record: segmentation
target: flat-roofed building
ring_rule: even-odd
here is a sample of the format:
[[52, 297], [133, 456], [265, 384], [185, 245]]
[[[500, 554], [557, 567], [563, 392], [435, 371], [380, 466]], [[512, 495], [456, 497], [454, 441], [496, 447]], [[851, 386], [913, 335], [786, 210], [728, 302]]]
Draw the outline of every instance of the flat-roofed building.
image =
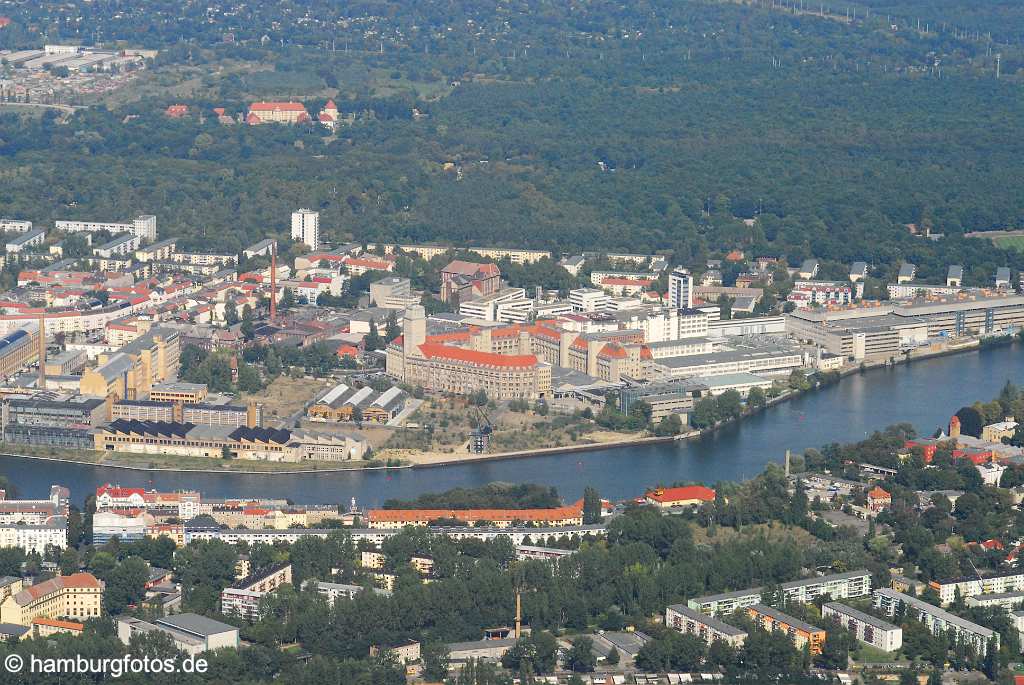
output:
[[[785, 582], [779, 586], [787, 602], [810, 603], [817, 597], [826, 596], [833, 600], [837, 600], [867, 596], [871, 594], [871, 575], [866, 569]], [[722, 615], [760, 603], [763, 586], [750, 589], [724, 593], [691, 599], [687, 601], [687, 606], [702, 613], [712, 615]]]
[[716, 618], [702, 614], [682, 604], [667, 606], [665, 618], [665, 625], [681, 633], [695, 635], [709, 644], [719, 639], [733, 647], [741, 646], [746, 639], [747, 633]]
[[973, 646], [977, 654], [984, 656], [987, 652], [989, 642], [994, 639], [997, 649], [999, 644], [999, 633], [962, 618], [917, 598], [888, 588], [879, 588], [874, 591], [874, 605], [888, 616], [895, 616], [901, 609], [906, 611], [907, 615], [921, 621], [934, 635], [948, 635], [951, 631], [957, 640], [961, 640]]
[[858, 640], [887, 652], [893, 652], [899, 650], [902, 645], [902, 629], [898, 626], [839, 602], [830, 602], [823, 605], [822, 610], [822, 616], [826, 619], [833, 619], [846, 629]]
[[986, 594], [1014, 592], [1024, 591], [1024, 571], [1018, 570], [1008, 570], [980, 577], [976, 575], [930, 581], [929, 586], [937, 592], [943, 606], [949, 605], [956, 599], [957, 595], [964, 599]]
[[280, 586], [292, 583], [292, 566], [288, 563], [280, 563], [260, 571], [239, 581], [230, 587], [223, 590], [221, 594], [221, 611], [226, 615], [235, 615], [247, 620], [257, 620], [259, 616], [259, 602], [264, 595], [277, 590]]
[[1024, 592], [1020, 591], [1015, 591], [1011, 592], [982, 594], [967, 598], [965, 604], [971, 607], [984, 607], [997, 606], [1009, 610], [1014, 610], [1024, 605]]
[[153, 619], [148, 621], [133, 617], [122, 617], [117, 619], [117, 636], [123, 644], [129, 645], [135, 635], [159, 632], [169, 636], [178, 650], [193, 656], [208, 651], [225, 648], [238, 649], [239, 643], [239, 628], [192, 613], [182, 613]]
[[746, 608], [748, 616], [760, 627], [765, 630], [785, 633], [792, 639], [797, 649], [803, 649], [805, 645], [809, 645], [809, 650], [812, 655], [820, 654], [826, 638], [826, 631], [764, 604], [756, 604]]
[[92, 249], [93, 255], [103, 258], [111, 258], [120, 255], [125, 255], [134, 254], [135, 250], [141, 245], [141, 239], [139, 236], [129, 233], [125, 234], [117, 235], [109, 241]]
[[181, 402], [187, 404], [199, 404], [207, 397], [208, 389], [206, 384], [198, 383], [191, 383], [180, 381], [172, 381], [157, 384], [151, 387], [149, 394], [149, 400], [159, 402]]

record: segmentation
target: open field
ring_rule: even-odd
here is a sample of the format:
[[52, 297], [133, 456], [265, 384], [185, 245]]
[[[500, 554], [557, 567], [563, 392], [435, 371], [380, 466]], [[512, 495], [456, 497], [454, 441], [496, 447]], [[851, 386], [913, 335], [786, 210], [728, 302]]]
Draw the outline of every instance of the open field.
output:
[[992, 240], [999, 247], [1024, 252], [1024, 234], [1020, 235], [997, 237]]
[[269, 426], [279, 419], [287, 420], [297, 412], [301, 411], [319, 393], [335, 384], [331, 379], [292, 378], [282, 374], [260, 392], [253, 394], [243, 393], [240, 398], [242, 404], [252, 400], [264, 404], [264, 423]]

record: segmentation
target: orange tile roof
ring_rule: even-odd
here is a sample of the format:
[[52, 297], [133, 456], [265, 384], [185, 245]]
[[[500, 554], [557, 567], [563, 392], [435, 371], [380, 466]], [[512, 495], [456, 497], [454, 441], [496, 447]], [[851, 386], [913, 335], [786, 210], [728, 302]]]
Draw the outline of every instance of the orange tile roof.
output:
[[423, 343], [418, 349], [429, 359], [437, 358], [463, 362], [481, 366], [485, 366], [509, 368], [531, 368], [537, 365], [537, 358], [534, 354], [524, 355], [505, 355], [494, 353], [483, 352], [433, 343]]
[[264, 111], [266, 112], [281, 111], [306, 112], [305, 106], [301, 103], [293, 102], [255, 102], [250, 105], [250, 112], [257, 112]]
[[75, 622], [39, 617], [32, 620], [33, 625], [42, 625], [66, 629], [80, 632], [84, 630], [84, 624]]
[[686, 486], [682, 487], [665, 488], [647, 492], [645, 496], [650, 499], [660, 503], [695, 500], [704, 501], [714, 501], [716, 495], [715, 490], [702, 486]]
[[622, 359], [627, 357], [627, 354], [624, 348], [615, 343], [610, 343], [605, 345], [599, 354], [599, 356]]
[[879, 486], [875, 486], [868, 494], [868, 498], [875, 499], [891, 499], [891, 495], [886, 491]]

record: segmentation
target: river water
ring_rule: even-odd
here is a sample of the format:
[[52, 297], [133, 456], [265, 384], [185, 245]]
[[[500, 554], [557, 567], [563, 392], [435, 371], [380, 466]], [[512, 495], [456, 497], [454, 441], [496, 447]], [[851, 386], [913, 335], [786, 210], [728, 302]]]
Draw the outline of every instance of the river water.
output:
[[256, 496], [286, 498], [297, 503], [346, 503], [354, 496], [361, 507], [376, 507], [392, 496], [406, 498], [459, 486], [476, 486], [495, 481], [539, 483], [554, 486], [567, 502], [579, 497], [586, 485], [594, 485], [605, 498], [623, 499], [641, 494], [647, 487], [679, 481], [698, 481], [712, 484], [721, 480], [736, 480], [755, 476], [770, 461], [782, 461], [786, 448], [795, 452], [833, 442], [852, 442], [895, 422], [910, 422], [922, 433], [931, 433], [964, 404], [993, 399], [1007, 379], [1024, 385], [1024, 348], [1015, 345], [919, 361], [889, 369], [879, 369], [849, 376], [836, 385], [789, 401], [702, 438], [690, 441], [420, 469], [399, 469], [349, 473], [276, 475], [145, 472], [123, 469], [0, 457], [0, 473], [10, 477], [22, 497], [44, 497], [52, 482], [69, 486], [76, 502], [105, 482], [167, 490], [196, 489], [210, 497]]

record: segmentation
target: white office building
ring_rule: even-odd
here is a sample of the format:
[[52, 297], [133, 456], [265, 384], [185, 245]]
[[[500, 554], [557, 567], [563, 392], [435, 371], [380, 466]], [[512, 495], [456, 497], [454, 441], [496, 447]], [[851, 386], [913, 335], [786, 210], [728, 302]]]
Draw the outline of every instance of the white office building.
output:
[[312, 250], [318, 250], [320, 245], [319, 230], [319, 213], [309, 209], [301, 209], [291, 214], [291, 236], [292, 240], [305, 244]]
[[693, 307], [693, 279], [689, 270], [677, 266], [670, 274], [669, 279], [669, 296], [670, 306], [676, 309], [688, 309]]
[[838, 602], [830, 602], [823, 605], [821, 614], [825, 618], [832, 618], [845, 628], [858, 640], [887, 652], [893, 652], [899, 650], [902, 646], [902, 628]]
[[585, 312], [583, 313], [606, 311], [610, 308], [610, 296], [602, 290], [593, 288], [582, 288], [569, 291], [569, 304], [574, 312]]

